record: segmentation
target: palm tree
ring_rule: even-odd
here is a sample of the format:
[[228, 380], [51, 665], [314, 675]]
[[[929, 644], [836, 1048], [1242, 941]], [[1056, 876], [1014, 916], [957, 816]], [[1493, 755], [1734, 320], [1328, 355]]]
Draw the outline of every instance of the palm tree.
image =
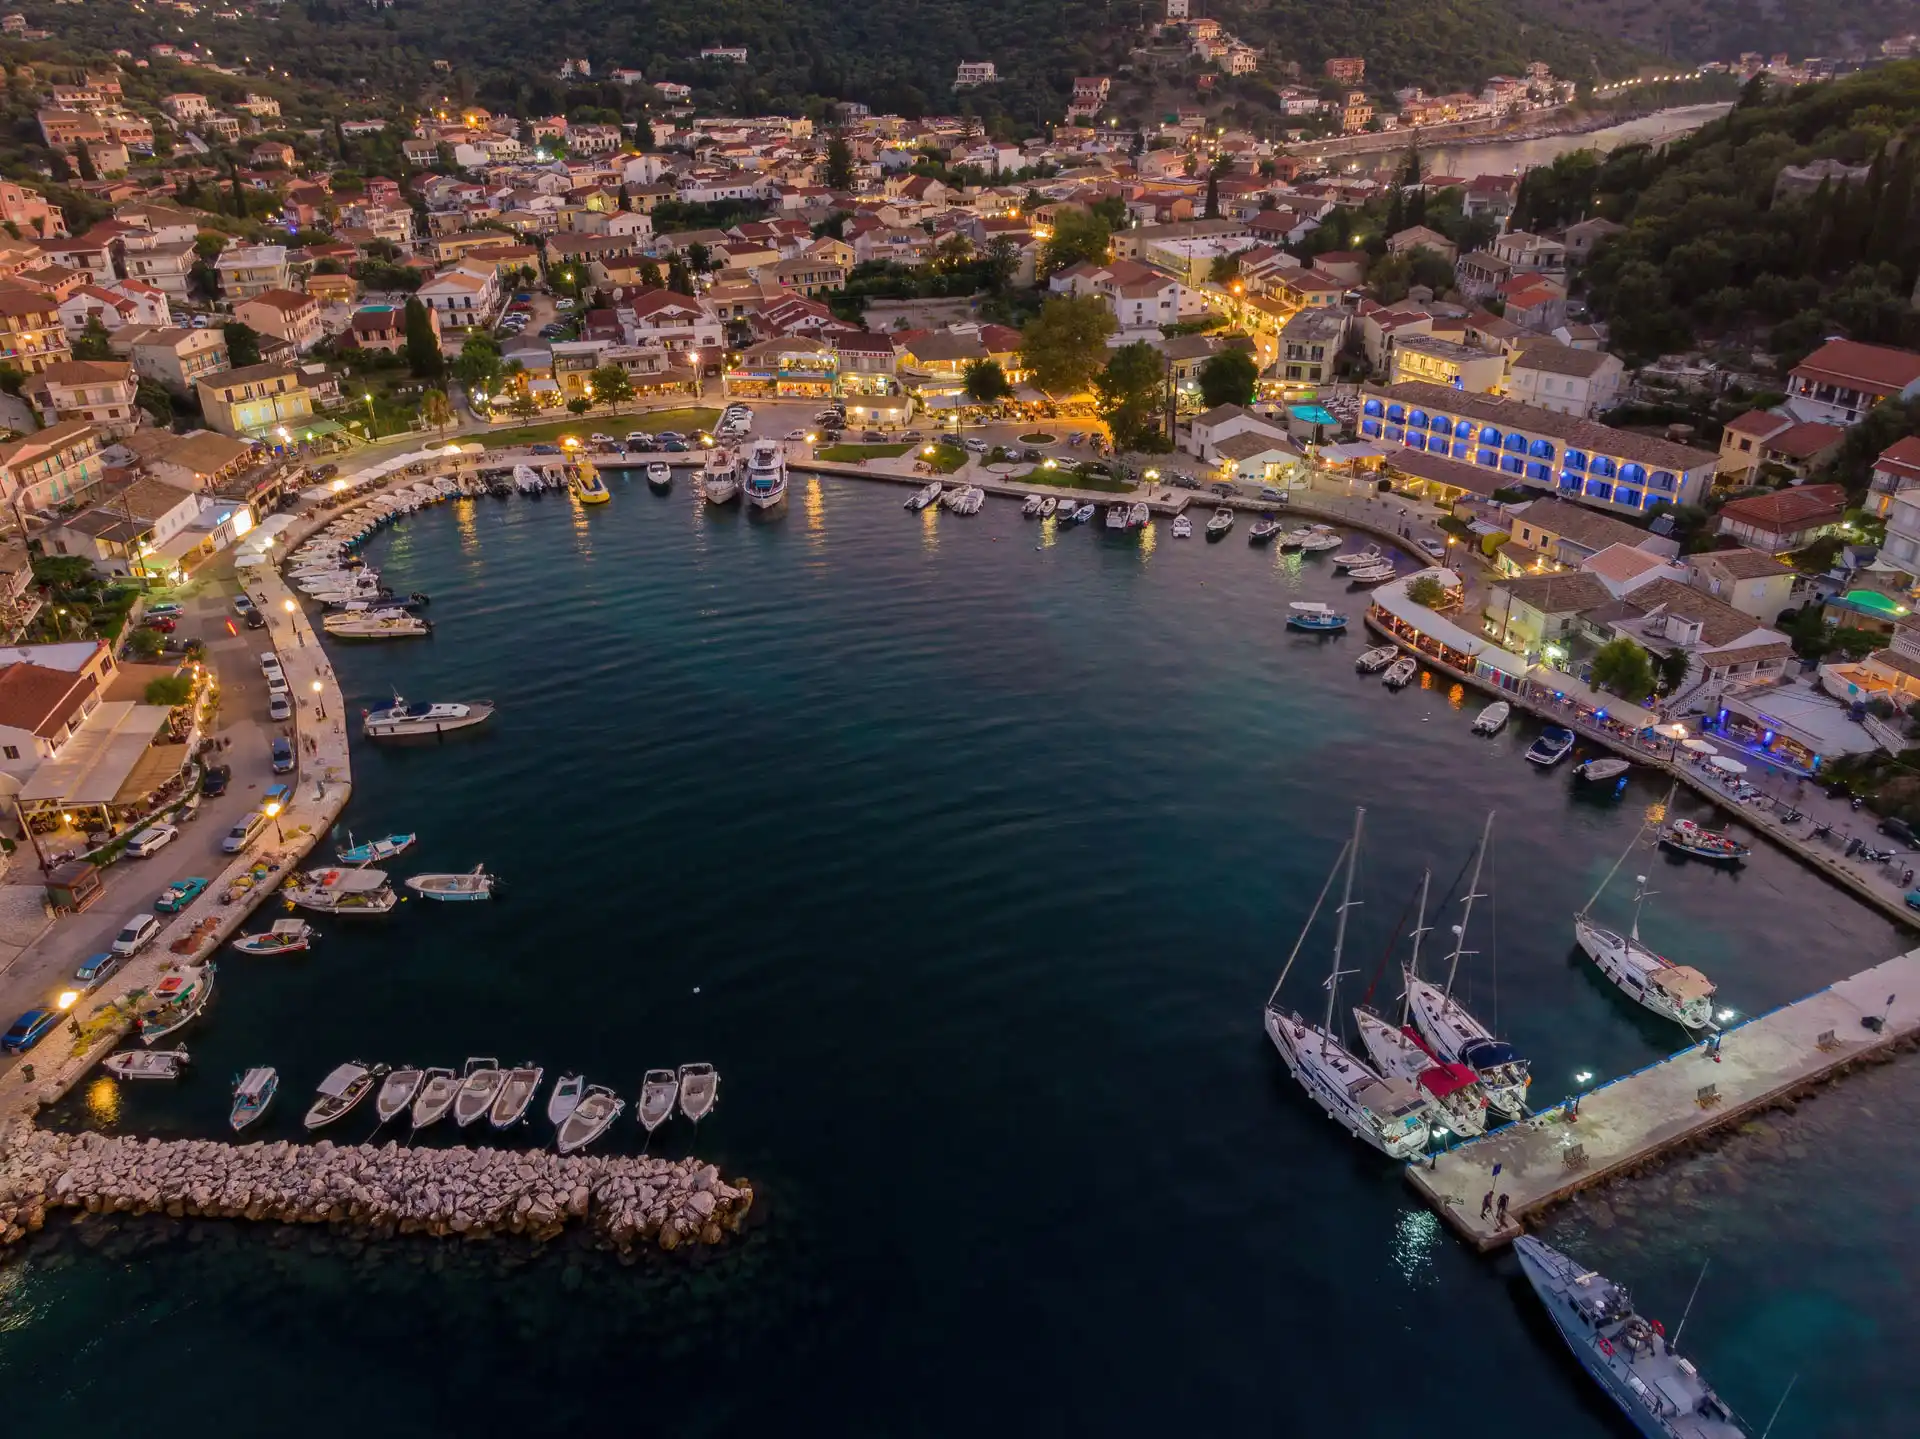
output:
[[420, 416], [424, 423], [437, 429], [443, 440], [448, 426], [454, 422], [455, 416], [445, 393], [438, 389], [428, 389], [423, 393], [420, 406]]

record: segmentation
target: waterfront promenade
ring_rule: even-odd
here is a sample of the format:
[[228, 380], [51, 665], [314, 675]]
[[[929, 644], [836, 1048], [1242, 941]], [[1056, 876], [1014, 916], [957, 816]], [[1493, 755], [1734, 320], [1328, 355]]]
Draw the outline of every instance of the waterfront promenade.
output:
[[[1498, 1247], [1523, 1232], [1520, 1222], [1594, 1184], [1631, 1172], [1659, 1157], [1866, 1061], [1889, 1056], [1920, 1033], [1920, 950], [1913, 950], [1738, 1026], [1722, 1036], [1717, 1057], [1700, 1043], [1584, 1094], [1573, 1117], [1566, 1105], [1505, 1126], [1407, 1170], [1408, 1179], [1460, 1235], [1482, 1250]], [[1505, 1223], [1500, 1222], [1496, 1206], [1501, 1195], [1508, 1199]], [[1496, 1195], [1493, 1214], [1481, 1214], [1488, 1193]]]

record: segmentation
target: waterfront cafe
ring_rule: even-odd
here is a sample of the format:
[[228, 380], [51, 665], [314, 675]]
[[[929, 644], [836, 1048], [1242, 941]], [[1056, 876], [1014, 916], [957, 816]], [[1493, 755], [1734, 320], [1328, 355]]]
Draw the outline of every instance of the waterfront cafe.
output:
[[1372, 592], [1367, 619], [1380, 630], [1442, 666], [1487, 688], [1524, 695], [1530, 666], [1528, 659], [1510, 652], [1408, 597], [1408, 590], [1414, 581], [1424, 577], [1437, 580], [1449, 596], [1457, 598], [1464, 592], [1459, 577], [1450, 569], [1435, 567], [1389, 582]]

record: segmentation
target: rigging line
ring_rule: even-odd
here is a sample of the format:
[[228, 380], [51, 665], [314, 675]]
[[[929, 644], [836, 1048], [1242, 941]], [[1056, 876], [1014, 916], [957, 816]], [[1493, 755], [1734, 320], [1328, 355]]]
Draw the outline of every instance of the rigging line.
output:
[[1488, 868], [1490, 873], [1486, 888], [1489, 924], [1488, 958], [1492, 996], [1491, 1003], [1491, 1030], [1497, 1034], [1499, 1029], [1497, 959], [1497, 858], [1490, 833], [1488, 839]]
[[1413, 894], [1411, 892], [1397, 919], [1393, 931], [1374, 974], [1361, 998], [1360, 1004], [1362, 1008], [1369, 1007], [1374, 990], [1385, 971], [1387, 963], [1402, 934], [1405, 919], [1414, 902]]
[[1301, 948], [1345, 859], [1352, 840], [1348, 840], [1343, 845], [1301, 932], [1268, 998], [1267, 1007], [1271, 1008], [1289, 971]]

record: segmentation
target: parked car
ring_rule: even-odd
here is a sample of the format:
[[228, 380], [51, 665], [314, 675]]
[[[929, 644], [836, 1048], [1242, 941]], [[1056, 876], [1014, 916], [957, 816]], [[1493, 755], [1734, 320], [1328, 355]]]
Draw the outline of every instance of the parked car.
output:
[[669, 440], [657, 443], [657, 448], [662, 451], [673, 453], [686, 453], [690, 451], [690, 446], [682, 440]]
[[1447, 553], [1446, 547], [1438, 540], [1431, 538], [1422, 538], [1417, 541], [1418, 547], [1436, 560], [1445, 560]]
[[1287, 493], [1270, 486], [1262, 486], [1259, 491], [1259, 497], [1264, 500], [1279, 503], [1286, 503], [1288, 498]]
[[126, 956], [107, 951], [90, 955], [80, 963], [72, 977], [72, 984], [84, 994], [92, 992], [121, 967]]
[[182, 608], [179, 604], [171, 602], [162, 602], [149, 607], [147, 611], [148, 615], [178, 615]]
[[130, 918], [110, 946], [114, 952], [127, 956], [136, 954], [157, 936], [161, 928], [160, 920], [153, 913], [143, 913]]
[[153, 630], [165, 633], [172, 633], [177, 627], [178, 621], [171, 615], [149, 615], [141, 620], [141, 628]]
[[267, 627], [266, 617], [256, 608], [250, 608], [245, 612], [244, 619], [245, 626], [249, 629], [258, 629]]
[[204, 770], [201, 785], [202, 793], [209, 797], [217, 797], [226, 791], [231, 777], [230, 767], [222, 765], [211, 765]]
[[559, 298], [555, 303], [555, 307], [556, 311], [565, 312], [570, 311], [575, 308], [576, 302], [570, 298]]
[[866, 443], [877, 443], [886, 441], [886, 437], [882, 432], [875, 430], [867, 430], [862, 433], [862, 441]]
[[1031, 463], [1039, 463], [1043, 458], [1041, 450], [1029, 447], [1021, 451], [1019, 457], [1022, 462]]
[[236, 613], [244, 616], [255, 612], [256, 608], [250, 596], [244, 593], [236, 596], [233, 602], [233, 607]]
[[589, 436], [589, 442], [598, 445], [611, 445], [616, 443], [611, 435], [596, 432]]
[[795, 429], [787, 433], [784, 437], [785, 441], [800, 442], [804, 442], [808, 436], [808, 432], [799, 429]]
[[283, 667], [275, 652], [270, 651], [261, 653], [258, 657], [258, 662], [261, 669], [269, 678], [279, 675], [283, 677]]
[[232, 854], [243, 852], [251, 845], [268, 823], [267, 817], [259, 811], [251, 811], [235, 823], [223, 839], [221, 845], [222, 852]]
[[0, 1048], [10, 1053], [19, 1054], [31, 1048], [60, 1022], [61, 1011], [45, 1007], [36, 1007], [23, 1013], [0, 1039]]
[[543, 455], [556, 455], [561, 453], [561, 449], [557, 446], [549, 444], [535, 444], [532, 448], [532, 453]]
[[653, 435], [643, 431], [633, 431], [626, 436], [625, 443], [630, 448], [650, 448], [653, 443]]
[[1225, 482], [1213, 482], [1205, 488], [1224, 497], [1231, 497], [1237, 493], [1236, 485]]
[[292, 709], [289, 697], [284, 693], [270, 695], [268, 706], [269, 721], [286, 721], [292, 717]]
[[1901, 845], [1912, 848], [1920, 846], [1920, 837], [1907, 822], [1897, 817], [1888, 817], [1879, 821], [1878, 828], [1879, 832], [1892, 838]]
[[148, 858], [178, 837], [178, 830], [172, 826], [164, 824], [155, 824], [143, 829], [128, 841], [125, 852], [130, 858]]
[[161, 913], [172, 914], [180, 912], [206, 891], [209, 885], [208, 878], [195, 876], [178, 880], [161, 893], [155, 903], [155, 910]]
[[989, 446], [985, 441], [977, 437], [968, 437], [960, 441], [964, 448], [971, 452], [983, 454], [989, 452]]
[[658, 432], [655, 437], [657, 441], [667, 442], [674, 441], [685, 441], [686, 435], [676, 431], [669, 430]]
[[273, 773], [285, 773], [294, 769], [296, 762], [295, 752], [291, 743], [285, 736], [275, 736], [271, 744], [271, 765]]

